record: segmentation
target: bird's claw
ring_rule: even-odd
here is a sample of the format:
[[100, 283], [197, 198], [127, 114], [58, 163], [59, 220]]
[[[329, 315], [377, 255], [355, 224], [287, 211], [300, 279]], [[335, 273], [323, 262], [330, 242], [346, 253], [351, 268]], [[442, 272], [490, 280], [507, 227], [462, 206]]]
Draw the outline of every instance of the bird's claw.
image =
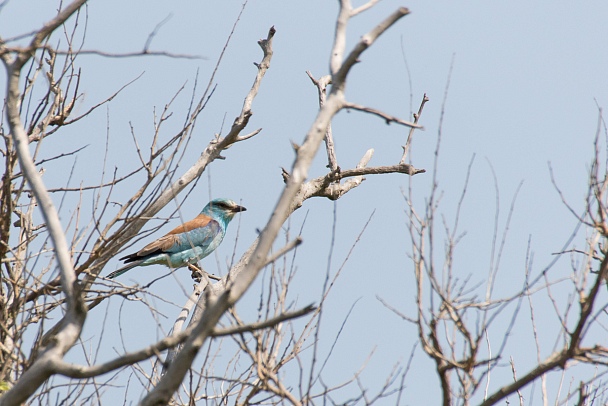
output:
[[201, 282], [203, 275], [203, 271], [194, 265], [190, 264], [189, 263], [188, 268], [191, 272], [191, 276], [192, 278], [197, 284]]

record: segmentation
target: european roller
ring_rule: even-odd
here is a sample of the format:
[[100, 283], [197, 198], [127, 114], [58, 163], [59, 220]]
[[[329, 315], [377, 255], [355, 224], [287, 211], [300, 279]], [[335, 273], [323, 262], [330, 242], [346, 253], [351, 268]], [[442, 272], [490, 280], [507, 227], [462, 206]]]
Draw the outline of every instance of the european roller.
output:
[[108, 278], [114, 278], [138, 266], [146, 266], [156, 264], [162, 264], [174, 269], [192, 264], [207, 256], [217, 248], [223, 239], [228, 225], [236, 213], [246, 211], [246, 208], [238, 205], [232, 200], [221, 198], [209, 202], [197, 217], [177, 227], [164, 236], [149, 244], [137, 252], [120, 258], [126, 265], [108, 275]]

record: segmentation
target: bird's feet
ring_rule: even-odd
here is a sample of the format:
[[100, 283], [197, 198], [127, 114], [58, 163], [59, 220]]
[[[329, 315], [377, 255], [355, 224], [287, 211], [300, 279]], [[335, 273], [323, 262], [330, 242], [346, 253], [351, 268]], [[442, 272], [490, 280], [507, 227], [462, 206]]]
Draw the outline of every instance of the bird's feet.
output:
[[201, 269], [194, 265], [190, 264], [189, 263], [188, 268], [191, 272], [191, 276], [192, 278], [197, 284], [201, 282], [202, 279], [204, 274], [203, 275], [204, 270]]
[[203, 269], [196, 266], [197, 265], [190, 264], [189, 263], [188, 268], [191, 272], [191, 276], [192, 278], [197, 284], [200, 283], [203, 278], [219, 281], [221, 278], [217, 276], [210, 274]]

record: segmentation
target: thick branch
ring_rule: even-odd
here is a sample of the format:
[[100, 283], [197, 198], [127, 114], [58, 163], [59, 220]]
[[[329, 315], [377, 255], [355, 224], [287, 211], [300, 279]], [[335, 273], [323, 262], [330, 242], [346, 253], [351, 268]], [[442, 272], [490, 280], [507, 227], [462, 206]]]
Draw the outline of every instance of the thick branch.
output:
[[[427, 172], [423, 169], [416, 169], [412, 166], [407, 164], [399, 164], [391, 166], [369, 167], [363, 167], [330, 173], [325, 176], [313, 179], [302, 186], [302, 194], [307, 197], [316, 196], [326, 197], [332, 200], [336, 200], [350, 190], [359, 185], [363, 179], [363, 175], [374, 174], [379, 174], [400, 173], [412, 176], [417, 174]], [[338, 183], [341, 179], [354, 177], [356, 178], [343, 184]]]
[[85, 0], [78, 0], [70, 4], [40, 30], [34, 37], [29, 48], [19, 53], [11, 65], [6, 63], [8, 81], [7, 85], [6, 110], [7, 119], [21, 168], [36, 198], [46, 224], [47, 229], [55, 250], [63, 293], [66, 299], [66, 312], [62, 322], [52, 340], [42, 344], [41, 354], [8, 392], [2, 398], [1, 405], [21, 404], [44, 383], [53, 372], [53, 367], [77, 340], [79, 336], [86, 317], [86, 310], [73, 267], [69, 249], [63, 229], [54, 205], [30, 154], [28, 138], [20, 117], [20, 104], [21, 96], [19, 88], [21, 69], [46, 38], [84, 4]]

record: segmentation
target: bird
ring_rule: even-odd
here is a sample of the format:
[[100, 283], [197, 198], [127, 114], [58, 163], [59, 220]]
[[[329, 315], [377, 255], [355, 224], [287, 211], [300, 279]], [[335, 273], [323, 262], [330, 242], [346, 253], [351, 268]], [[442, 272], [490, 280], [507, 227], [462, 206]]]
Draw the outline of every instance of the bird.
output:
[[138, 266], [147, 266], [155, 264], [162, 264], [174, 269], [190, 265], [206, 257], [218, 247], [223, 239], [228, 225], [236, 213], [248, 210], [229, 199], [219, 198], [210, 201], [197, 217], [175, 228], [164, 236], [150, 243], [137, 252], [125, 256], [119, 259], [126, 265], [107, 275], [107, 278], [113, 279]]

